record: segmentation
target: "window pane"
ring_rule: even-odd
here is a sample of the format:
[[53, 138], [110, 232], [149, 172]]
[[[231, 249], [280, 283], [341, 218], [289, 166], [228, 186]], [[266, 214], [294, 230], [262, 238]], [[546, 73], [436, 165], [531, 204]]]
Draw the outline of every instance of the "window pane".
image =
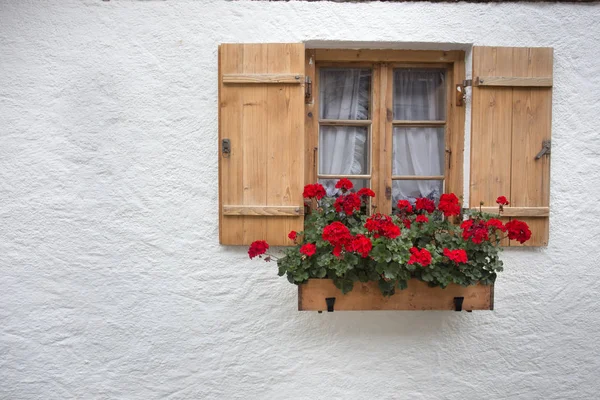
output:
[[369, 173], [369, 158], [368, 127], [321, 126], [320, 130], [319, 147], [319, 174], [354, 175], [363, 175]]
[[414, 205], [416, 198], [425, 197], [435, 201], [437, 203], [443, 191], [443, 181], [429, 180], [394, 180], [392, 186], [392, 203], [394, 208], [398, 200], [403, 199], [409, 200]]
[[428, 176], [444, 174], [444, 128], [418, 127], [412, 128], [394, 127], [393, 132], [393, 175]]
[[[338, 179], [319, 179], [318, 182], [322, 184], [325, 188], [328, 196], [333, 196], [339, 193], [341, 194], [340, 190], [335, 188], [335, 184], [340, 180]], [[356, 192], [362, 188], [366, 187], [368, 188], [370, 184], [369, 180], [365, 179], [350, 179], [354, 186], [351, 192]]]
[[325, 68], [320, 70], [319, 88], [320, 96], [319, 102], [321, 119], [362, 120], [369, 119], [370, 110], [371, 74], [371, 69], [347, 68]]
[[439, 69], [417, 69], [410, 68], [406, 69], [394, 69], [394, 97], [393, 101], [394, 115], [394, 119], [399, 120], [445, 120], [446, 97], [445, 70]]

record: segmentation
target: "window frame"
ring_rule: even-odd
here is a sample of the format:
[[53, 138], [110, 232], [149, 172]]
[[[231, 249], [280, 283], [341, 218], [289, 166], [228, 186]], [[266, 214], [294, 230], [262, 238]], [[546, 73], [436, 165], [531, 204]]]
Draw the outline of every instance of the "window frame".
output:
[[[392, 174], [392, 149], [393, 127], [401, 124], [405, 126], [445, 126], [444, 182], [443, 189], [444, 193], [454, 192], [457, 196], [463, 196], [463, 178], [465, 107], [460, 102], [462, 95], [457, 88], [465, 78], [465, 51], [374, 50], [318, 49], [306, 49], [305, 74], [312, 87], [305, 103], [305, 139], [306, 143], [305, 184], [317, 182], [320, 120], [319, 109], [319, 68], [340, 67], [372, 68], [372, 72], [370, 128], [368, 132], [369, 136], [370, 166], [369, 165], [370, 185], [377, 195], [372, 202], [378, 212], [392, 213], [391, 189], [394, 178]], [[433, 123], [421, 123], [397, 121], [393, 119], [393, 69], [402, 67], [423, 68], [446, 68], [446, 116], [444, 125]]]

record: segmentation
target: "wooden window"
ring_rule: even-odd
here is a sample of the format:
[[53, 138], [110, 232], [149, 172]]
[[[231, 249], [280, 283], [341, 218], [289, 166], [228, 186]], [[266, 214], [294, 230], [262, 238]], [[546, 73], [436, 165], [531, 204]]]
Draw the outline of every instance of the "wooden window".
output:
[[[303, 200], [301, 196], [303, 184], [349, 176], [360, 186], [369, 186], [378, 194], [373, 203], [379, 212], [391, 212], [395, 193], [418, 193], [426, 187], [462, 195], [465, 109], [456, 87], [465, 80], [464, 51], [345, 50], [305, 49], [303, 44], [224, 44], [219, 47], [219, 235], [221, 244], [244, 245], [261, 238], [273, 245], [290, 245], [287, 235], [289, 230], [303, 230]], [[527, 245], [539, 246], [548, 244], [550, 163], [547, 151], [536, 158], [543, 146], [549, 146], [551, 126], [552, 48], [517, 48], [473, 47], [473, 68], [470, 191], [469, 204], [475, 208], [482, 200], [487, 211], [497, 211], [495, 200], [498, 195], [506, 195], [512, 204], [505, 208], [504, 219], [518, 217], [530, 224], [533, 235]], [[354, 160], [352, 170], [342, 169], [331, 161], [331, 153], [340, 147], [331, 144], [349, 134], [362, 143], [363, 151]], [[410, 168], [399, 161], [403, 143], [412, 142], [428, 151], [427, 168]], [[344, 99], [345, 81], [357, 81], [353, 110], [327, 109], [319, 99]], [[408, 84], [429, 86], [419, 91], [430, 93], [429, 104], [423, 104], [419, 112], [412, 112]], [[307, 81], [311, 83], [310, 95], [306, 98]]]
[[379, 212], [391, 213], [398, 199], [427, 196], [437, 199], [446, 190], [462, 195], [462, 169], [464, 120], [460, 115], [465, 110], [455, 106], [454, 89], [455, 83], [462, 83], [464, 68], [464, 52], [396, 51], [306, 50], [307, 72], [312, 82], [312, 98], [308, 100], [306, 114], [313, 116], [306, 121], [307, 143], [314, 145], [312, 154], [306, 153], [310, 161], [306, 173], [306, 183], [318, 181], [325, 185], [329, 193], [334, 193], [333, 184], [339, 178], [346, 177], [353, 181], [356, 187], [371, 187], [377, 195], [373, 202]]

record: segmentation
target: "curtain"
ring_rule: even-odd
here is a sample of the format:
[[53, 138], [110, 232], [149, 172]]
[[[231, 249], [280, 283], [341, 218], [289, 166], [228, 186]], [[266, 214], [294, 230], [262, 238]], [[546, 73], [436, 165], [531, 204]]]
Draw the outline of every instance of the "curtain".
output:
[[[342, 68], [321, 69], [319, 85], [320, 118], [338, 120], [364, 120], [369, 119], [369, 109], [371, 85], [371, 73], [370, 69]], [[320, 131], [319, 158], [319, 173], [324, 174], [347, 175], [354, 175], [367, 174], [370, 169], [369, 162], [368, 130], [364, 127], [330, 126], [321, 126]], [[320, 180], [330, 197], [339, 191], [334, 187], [337, 179]], [[367, 181], [354, 181], [356, 188], [367, 186]]]
[[[394, 71], [394, 120], [443, 120], [445, 116], [445, 85], [444, 72], [440, 70], [431, 70], [399, 69]], [[418, 127], [411, 128], [401, 127], [394, 127], [393, 134], [393, 175], [443, 175], [444, 167], [444, 128]], [[419, 197], [426, 197], [438, 200], [443, 190], [441, 181], [429, 180], [413, 180], [411, 181], [394, 181], [392, 189], [393, 205], [400, 199], [407, 199], [412, 202]]]

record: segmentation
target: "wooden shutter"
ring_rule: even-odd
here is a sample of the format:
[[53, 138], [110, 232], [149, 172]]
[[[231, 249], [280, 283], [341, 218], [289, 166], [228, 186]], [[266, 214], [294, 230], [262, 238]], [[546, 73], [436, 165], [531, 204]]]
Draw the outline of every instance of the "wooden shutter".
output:
[[[536, 156], [551, 137], [552, 74], [553, 50], [548, 48], [473, 47], [472, 130], [471, 139], [470, 205], [477, 208], [482, 200], [486, 211], [497, 212], [495, 200], [499, 195], [504, 195], [511, 201], [503, 214], [506, 218], [515, 217], [528, 223], [532, 232], [531, 240], [525, 246], [544, 246], [548, 244], [549, 230], [549, 208], [550, 158], [548, 153], [536, 160]], [[519, 246], [519, 242], [511, 241], [510, 246]]]
[[247, 245], [256, 240], [265, 240], [271, 245], [292, 245], [287, 236], [290, 230], [303, 231], [304, 135], [304, 44], [224, 44], [219, 47], [219, 143], [220, 243], [228, 245]]

